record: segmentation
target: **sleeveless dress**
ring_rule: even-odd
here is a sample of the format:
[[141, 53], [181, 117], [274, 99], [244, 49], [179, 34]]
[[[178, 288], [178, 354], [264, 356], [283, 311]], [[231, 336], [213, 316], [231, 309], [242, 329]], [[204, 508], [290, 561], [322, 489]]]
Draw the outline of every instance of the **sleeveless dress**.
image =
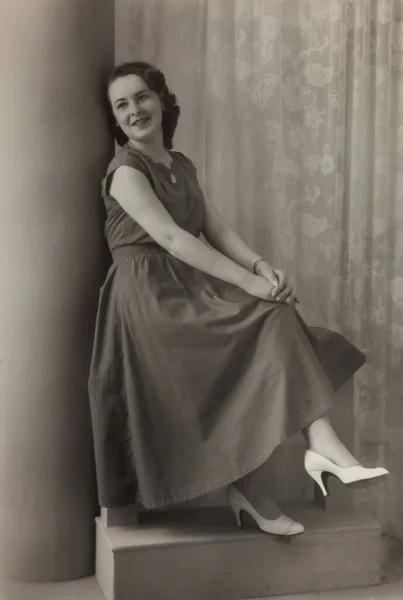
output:
[[110, 183], [116, 169], [122, 164], [137, 169], [147, 177], [156, 195], [178, 225], [195, 236], [201, 235], [205, 216], [204, 201], [193, 163], [181, 152], [171, 152], [173, 163], [169, 169], [126, 144], [110, 163], [101, 186], [106, 209], [105, 233], [113, 261], [100, 292], [92, 359], [89, 377], [89, 390], [99, 502], [102, 507], [124, 506], [139, 501], [147, 508], [152, 509], [180, 503], [223, 487], [257, 468], [268, 459], [277, 445], [326, 412], [331, 406], [333, 394], [365, 363], [365, 356], [343, 336], [325, 329], [308, 327], [295, 309], [287, 304], [257, 299], [235, 286], [208, 275], [169, 255], [131, 218], [109, 193]]

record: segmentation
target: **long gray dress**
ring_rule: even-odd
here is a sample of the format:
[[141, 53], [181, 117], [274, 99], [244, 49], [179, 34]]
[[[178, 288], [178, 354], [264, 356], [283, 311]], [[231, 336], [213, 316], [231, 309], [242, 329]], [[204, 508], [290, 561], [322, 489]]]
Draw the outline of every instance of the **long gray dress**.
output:
[[126, 145], [110, 163], [102, 188], [106, 211], [105, 233], [114, 260], [100, 293], [89, 385], [98, 486], [99, 502], [104, 508], [134, 503], [137, 493], [146, 508], [157, 508], [178, 503], [207, 493], [236, 480], [264, 463], [278, 444], [330, 409], [333, 394], [365, 361], [365, 356], [341, 335], [322, 328], [308, 328], [294, 308], [283, 303], [258, 300], [239, 288], [208, 275], [170, 256], [127, 214], [109, 192], [111, 178], [118, 167], [124, 164], [137, 169], [147, 177], [157, 196], [179, 226], [198, 237], [202, 231], [205, 215], [203, 197], [192, 162], [180, 152], [172, 152], [173, 163], [170, 169]]

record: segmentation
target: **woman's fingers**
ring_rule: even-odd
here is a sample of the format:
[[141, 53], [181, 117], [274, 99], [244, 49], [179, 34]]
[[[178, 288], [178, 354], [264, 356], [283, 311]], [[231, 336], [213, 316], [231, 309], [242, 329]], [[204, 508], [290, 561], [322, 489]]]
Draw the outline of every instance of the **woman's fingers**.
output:
[[293, 303], [298, 301], [291, 286], [289, 284], [286, 275], [279, 269], [273, 268], [266, 263], [262, 263], [259, 266], [259, 275], [266, 278], [274, 287], [271, 293], [271, 296], [278, 301], [282, 302]]
[[276, 300], [282, 302], [288, 301], [290, 298], [290, 301], [294, 299], [293, 289], [289, 285], [285, 285], [287, 286], [277, 295], [276, 296]]
[[278, 281], [278, 284], [273, 291], [272, 294], [276, 299], [279, 299], [279, 295], [288, 287], [286, 275], [280, 270], [278, 269], [273, 269]]

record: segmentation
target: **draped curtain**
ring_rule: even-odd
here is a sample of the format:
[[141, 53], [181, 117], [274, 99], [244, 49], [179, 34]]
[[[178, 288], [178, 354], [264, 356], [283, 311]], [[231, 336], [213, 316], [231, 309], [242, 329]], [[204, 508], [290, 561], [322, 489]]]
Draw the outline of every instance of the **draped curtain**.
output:
[[298, 292], [304, 316], [312, 323], [327, 326], [344, 333], [368, 355], [368, 363], [356, 377], [354, 404], [355, 414], [355, 450], [362, 461], [385, 463], [392, 472], [387, 485], [356, 493], [356, 504], [369, 507], [380, 517], [385, 530], [403, 537], [403, 127], [403, 0], [116, 0], [116, 61], [140, 59], [155, 63], [165, 72], [169, 86], [177, 94], [182, 112], [174, 146], [193, 158], [206, 191], [223, 215], [257, 251], [291, 275]]

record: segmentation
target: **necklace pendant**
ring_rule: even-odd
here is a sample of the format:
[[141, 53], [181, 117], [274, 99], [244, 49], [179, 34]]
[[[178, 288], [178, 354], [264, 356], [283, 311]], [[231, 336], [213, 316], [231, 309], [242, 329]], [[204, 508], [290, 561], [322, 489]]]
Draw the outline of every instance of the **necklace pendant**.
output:
[[171, 175], [171, 180], [173, 183], [177, 183], [175, 182], [177, 181], [175, 176], [172, 174]]

